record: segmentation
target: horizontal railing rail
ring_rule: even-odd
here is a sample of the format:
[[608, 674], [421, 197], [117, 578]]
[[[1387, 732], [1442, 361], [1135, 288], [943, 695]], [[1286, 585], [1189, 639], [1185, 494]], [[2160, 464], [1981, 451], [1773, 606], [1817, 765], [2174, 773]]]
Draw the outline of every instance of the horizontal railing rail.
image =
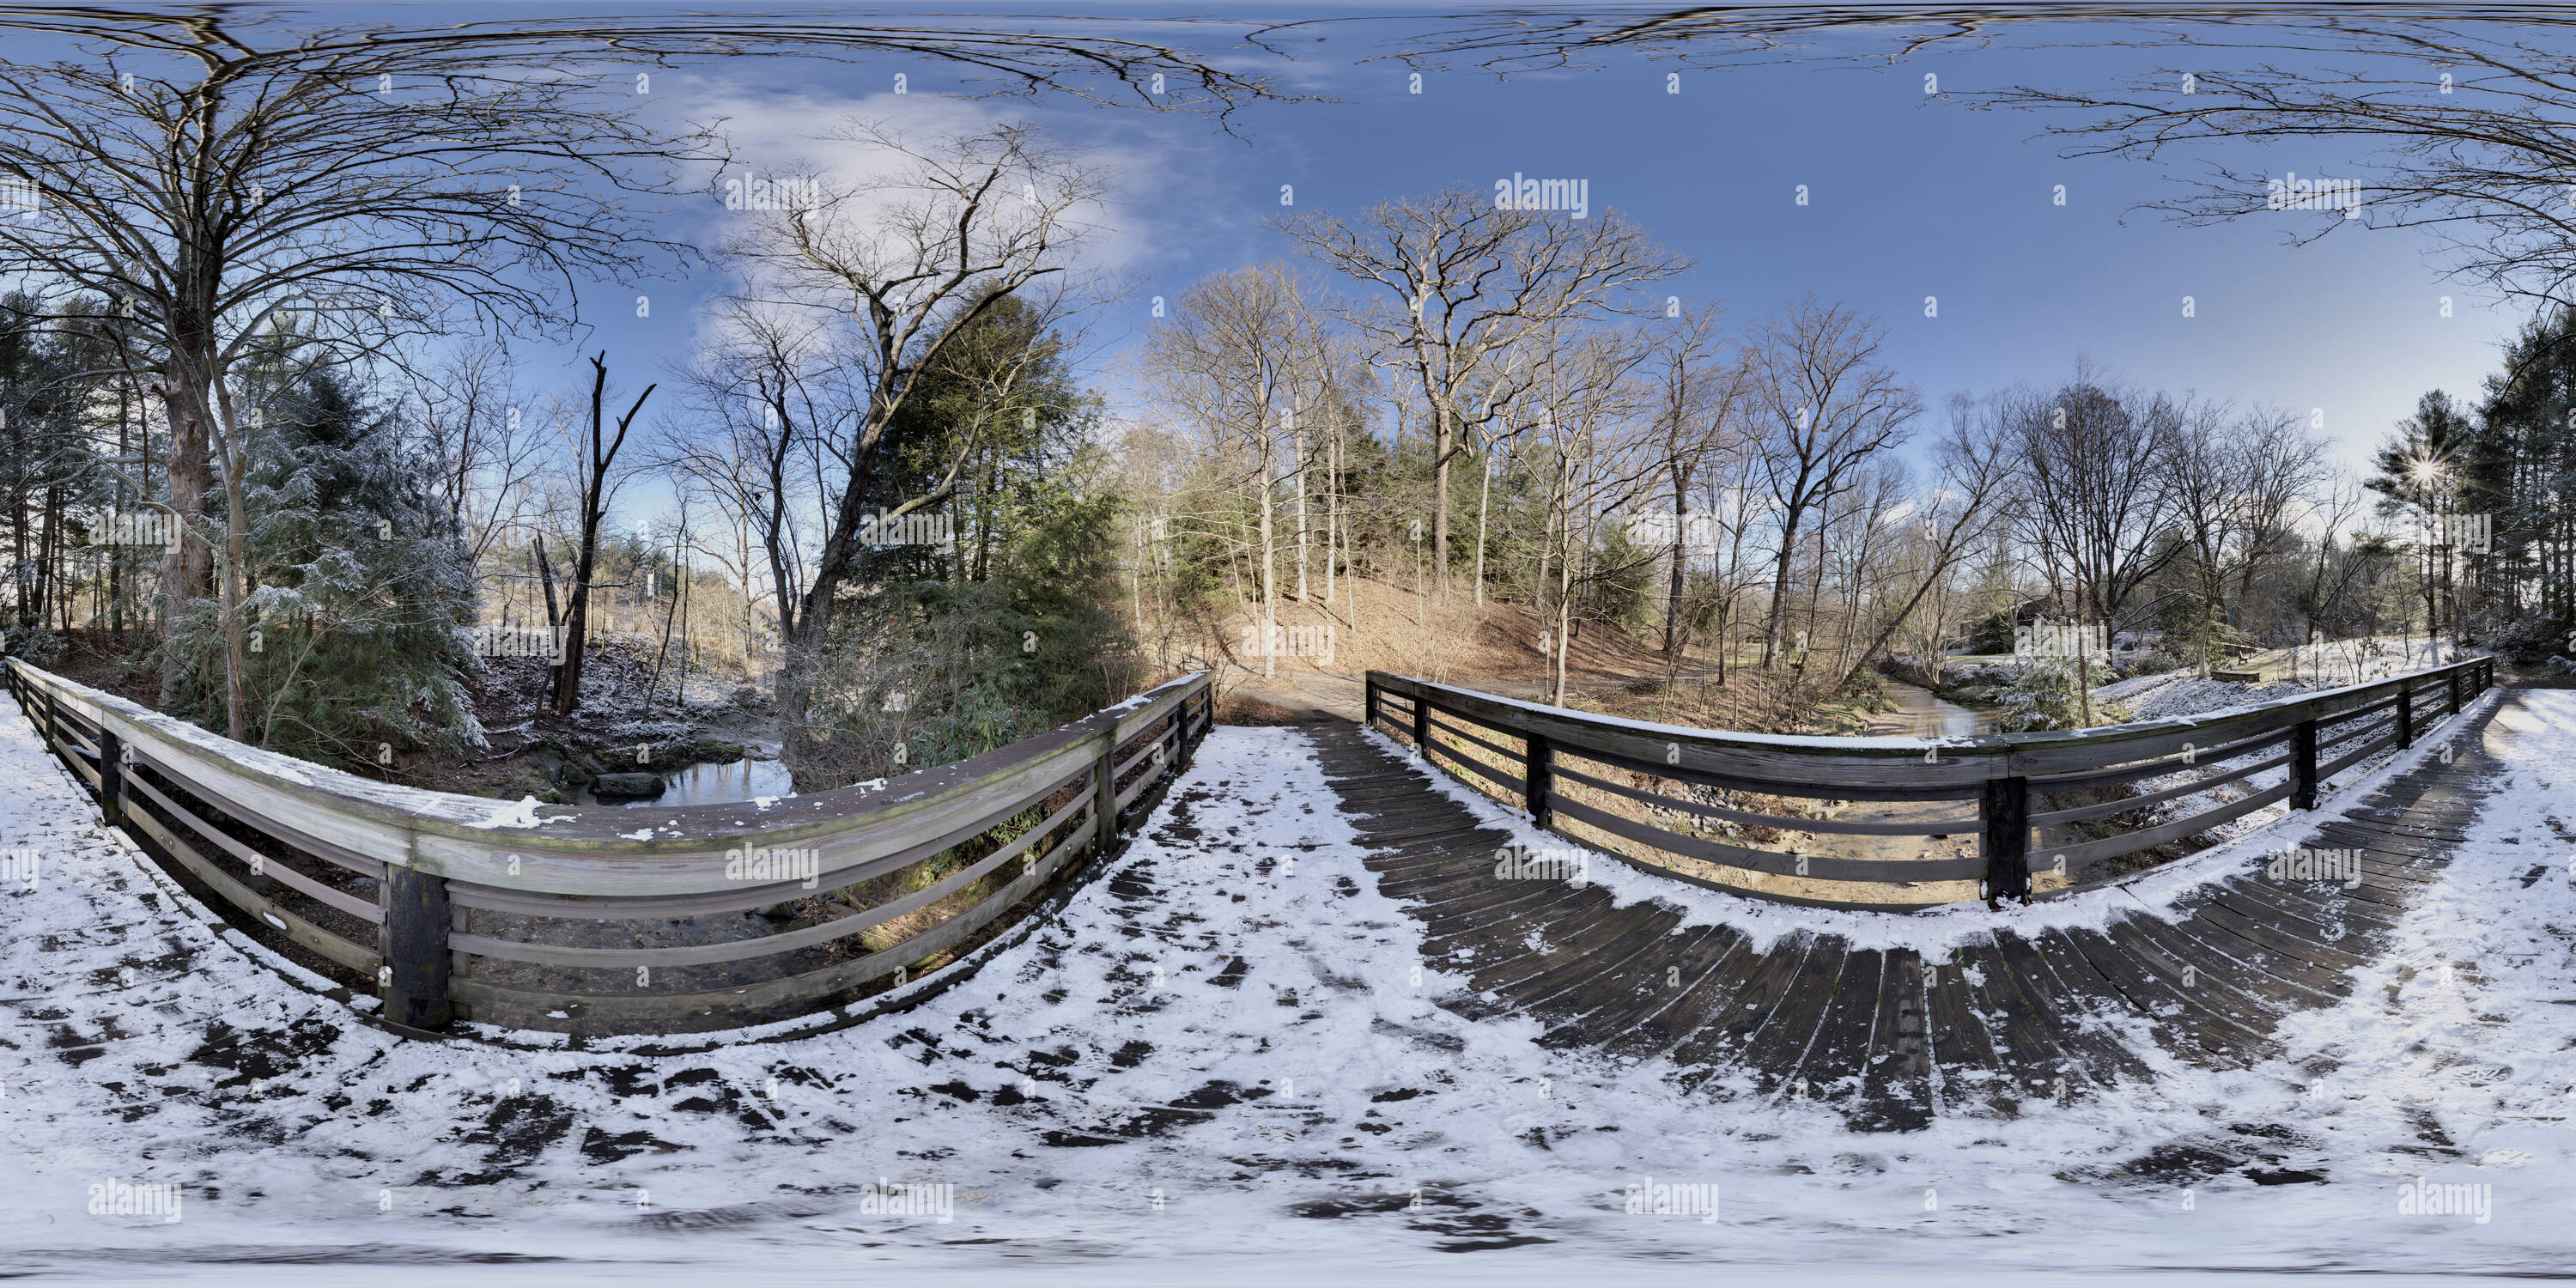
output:
[[[2053, 897], [2125, 878], [2153, 860], [2139, 858], [2281, 801], [2308, 811], [2332, 779], [2381, 753], [2406, 748], [2494, 683], [2493, 659], [2480, 657], [2382, 680], [2212, 714], [2059, 732], [1940, 737], [1796, 737], [1728, 733], [1625, 720], [1373, 671], [1366, 674], [1364, 723], [1401, 740], [1466, 784], [1526, 811], [1540, 827], [1672, 877], [1750, 897], [1802, 905], [1906, 911], [1965, 901]], [[1893, 857], [1761, 848], [1747, 829], [1835, 838], [1976, 838], [1974, 855]], [[1914, 806], [1889, 819], [1807, 816], [1745, 797]], [[2180, 803], [2180, 817], [2149, 819], [2146, 812]], [[2258, 787], [2253, 780], [2276, 770], [2280, 780]]]
[[433, 1031], [458, 1018], [508, 1027], [591, 1034], [687, 1032], [762, 1023], [836, 1006], [908, 980], [1116, 841], [1120, 828], [1178, 775], [1214, 720], [1209, 675], [1198, 672], [1051, 732], [950, 765], [823, 792], [702, 806], [584, 807], [505, 802], [381, 783], [247, 746], [10, 658], [6, 682], [42, 738], [117, 824], [177, 875], [329, 969], [382, 995], [384, 1020]]

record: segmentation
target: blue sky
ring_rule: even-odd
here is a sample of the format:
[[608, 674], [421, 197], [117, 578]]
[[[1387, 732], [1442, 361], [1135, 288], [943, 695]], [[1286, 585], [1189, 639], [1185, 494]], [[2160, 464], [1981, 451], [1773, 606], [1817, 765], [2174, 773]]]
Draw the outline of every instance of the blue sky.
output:
[[[1622, 209], [1698, 263], [1673, 289], [1723, 300], [1743, 319], [1809, 291], [1881, 314], [1891, 326], [1887, 358], [1937, 406], [1950, 393], [2056, 379], [2082, 355], [2134, 381], [2245, 403], [2319, 410], [2342, 459], [2356, 463], [2429, 387], [2472, 397], [2521, 314], [2442, 274], [2420, 234], [2348, 226], [2306, 248], [2286, 241], [2326, 215], [2283, 213], [2212, 228], [2185, 228], [2133, 205], [2174, 192], [2167, 169], [2119, 160], [2062, 160], [2034, 114], [1985, 111], [1923, 92], [1927, 71], [1951, 94], [2013, 83], [2097, 83], [2154, 59], [2153, 51], [1956, 52], [1874, 68], [1841, 61], [1706, 71], [1624, 56], [1589, 69], [1512, 78], [1433, 71], [1415, 95], [1400, 64], [1355, 65], [1309, 45], [1296, 63], [1252, 60], [1297, 88], [1342, 101], [1255, 106], [1228, 138], [1201, 116], [1015, 100], [955, 101], [950, 70], [917, 60], [828, 65], [778, 57], [656, 75], [664, 111], [735, 116], [739, 142], [753, 158], [803, 155], [814, 124], [853, 111], [933, 123], [979, 114], [1033, 118], [1122, 165], [1106, 256], [1140, 276], [1138, 298], [1104, 311], [1107, 357], [1146, 320], [1146, 296], [1176, 294], [1203, 274], [1292, 253], [1267, 225], [1288, 183], [1298, 205], [1348, 214], [1373, 201], [1519, 173], [1588, 180], [1594, 206]], [[654, 319], [634, 322], [626, 288], [596, 291], [599, 333], [626, 372], [682, 357], [695, 324], [690, 309], [722, 287], [719, 276], [656, 285]], [[2266, 158], [2269, 173], [2352, 173], [2344, 156], [2288, 152]], [[899, 70], [910, 93], [889, 92]]]
[[[1104, 108], [1070, 101], [960, 98], [957, 68], [919, 57], [835, 62], [771, 54], [654, 72], [654, 110], [689, 119], [730, 116], [740, 154], [766, 165], [819, 152], [809, 137], [836, 116], [862, 112], [929, 126], [979, 119], [1031, 118], [1121, 167], [1100, 256], [1138, 277], [1137, 296], [1102, 310], [1102, 382], [1147, 319], [1147, 298], [1174, 295], [1208, 272], [1292, 254], [1268, 224], [1288, 183], [1299, 206], [1350, 214], [1372, 201], [1518, 174], [1588, 180], [1594, 207], [1619, 207], [1698, 264], [1670, 290], [1723, 300], [1744, 321], [1810, 291], [1881, 315], [1891, 327], [1886, 359], [1937, 407], [1950, 393], [2059, 379], [2083, 356], [2127, 380], [2243, 403], [2320, 410], [2340, 458], [2355, 465], [2429, 387], [2472, 398], [2521, 314], [2441, 274], [2422, 235], [2347, 226], [2312, 247], [2285, 243], [2324, 215], [2283, 213], [2214, 228], [2183, 228], [2132, 205], [2174, 192], [2165, 169], [2131, 162], [2061, 159], [2037, 115], [1983, 111], [1924, 91], [1926, 72], [1950, 95], [2018, 83], [2099, 85], [2162, 60], [2154, 49], [1942, 50], [1889, 65], [1842, 58], [1709, 71], [1631, 55], [1603, 56], [1591, 68], [1512, 77], [1431, 70], [1415, 94], [1402, 64], [1378, 60], [1398, 26], [1330, 23], [1302, 30], [1291, 57], [1226, 47], [1232, 28], [1208, 27], [1190, 38], [1286, 88], [1340, 100], [1251, 106], [1227, 136], [1202, 114]], [[584, 351], [609, 350], [619, 385], [632, 390], [685, 359], [726, 276], [704, 268], [678, 281], [600, 284], [583, 291]], [[422, 4], [311, 11], [314, 18], [435, 23], [528, 15], [527, 6]], [[570, 345], [526, 348], [532, 382], [574, 388], [585, 371]], [[672, 230], [712, 240], [725, 212], [700, 196], [667, 211]], [[2268, 172], [2349, 173], [2348, 157], [2304, 152], [2261, 156]], [[1836, 39], [1843, 52], [1891, 45], [1874, 33]], [[1123, 28], [1169, 38], [1180, 28], [1163, 23]], [[636, 294], [653, 298], [651, 318], [634, 317]]]

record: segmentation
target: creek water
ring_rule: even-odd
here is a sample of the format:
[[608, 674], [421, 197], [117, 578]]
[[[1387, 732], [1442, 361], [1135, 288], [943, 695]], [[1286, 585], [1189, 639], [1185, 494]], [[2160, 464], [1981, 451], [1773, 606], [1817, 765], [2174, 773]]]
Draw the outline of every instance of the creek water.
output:
[[1898, 701], [1898, 710], [1875, 715], [1868, 731], [1871, 735], [1961, 736], [1995, 732], [1999, 716], [1992, 708], [1978, 709], [1953, 703], [1926, 689], [1890, 679], [1884, 681], [1887, 691]]
[[662, 807], [711, 804], [794, 795], [790, 771], [779, 760], [747, 759], [735, 761], [698, 763], [664, 774], [666, 790], [653, 798], [599, 800], [585, 787], [576, 792], [575, 804], [590, 805]]

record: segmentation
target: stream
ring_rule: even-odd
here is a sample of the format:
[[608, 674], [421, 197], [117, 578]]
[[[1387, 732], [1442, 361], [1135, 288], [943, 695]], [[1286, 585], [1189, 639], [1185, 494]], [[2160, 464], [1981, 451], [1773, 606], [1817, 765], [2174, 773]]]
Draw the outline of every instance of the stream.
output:
[[1955, 704], [1922, 687], [1884, 678], [1885, 687], [1898, 703], [1898, 710], [1875, 715], [1867, 731], [1869, 735], [1963, 736], [1995, 732], [1999, 714], [1991, 708], [1977, 709]]
[[586, 785], [576, 791], [573, 804], [621, 807], [660, 807], [724, 803], [796, 794], [789, 769], [777, 759], [747, 759], [729, 762], [702, 762], [663, 774], [666, 789], [657, 798], [598, 800]]

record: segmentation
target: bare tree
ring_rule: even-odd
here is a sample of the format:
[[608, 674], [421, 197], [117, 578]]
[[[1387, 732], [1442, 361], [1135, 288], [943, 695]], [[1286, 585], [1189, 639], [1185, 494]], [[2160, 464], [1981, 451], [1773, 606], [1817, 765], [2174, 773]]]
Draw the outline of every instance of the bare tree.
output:
[[1276, 513], [1283, 461], [1296, 462], [1299, 433], [1293, 427], [1296, 408], [1322, 406], [1327, 372], [1313, 365], [1326, 351], [1309, 286], [1283, 265], [1266, 265], [1215, 274], [1184, 293], [1172, 318], [1155, 330], [1144, 357], [1159, 401], [1203, 435], [1220, 460], [1240, 461], [1241, 467], [1223, 467], [1252, 498], [1256, 529], [1248, 547], [1257, 554], [1257, 625], [1264, 676], [1276, 673], [1279, 533]]
[[489, 344], [465, 346], [438, 365], [416, 386], [422, 409], [421, 430], [440, 465], [435, 489], [478, 567], [497, 541], [517, 530], [524, 519], [542, 440], [524, 413], [513, 364], [504, 350]]
[[[2151, 160], [2251, 139], [2344, 145], [2355, 158], [2345, 175], [2274, 178], [2212, 152], [2207, 176], [2154, 206], [2196, 226], [2261, 215], [2278, 219], [2302, 245], [2344, 228], [2427, 228], [2447, 247], [2460, 272], [2483, 278], [2501, 293], [2565, 304], [2576, 284], [2576, 211], [2566, 199], [2568, 161], [2576, 144], [2576, 53], [2538, 28], [2323, 15], [2308, 19], [2282, 11], [2192, 41], [2194, 63], [2135, 75], [2109, 88], [2017, 87], [1983, 96], [1989, 104], [2054, 111], [2087, 119], [2048, 129], [2069, 155]], [[2233, 47], [2260, 59], [2246, 67], [2225, 67], [2213, 51]]]
[[[913, 394], [917, 378], [962, 329], [1038, 279], [1068, 271], [1066, 257], [1088, 231], [1081, 219], [1101, 191], [1103, 172], [1049, 145], [1033, 125], [1013, 124], [916, 140], [878, 122], [851, 121], [827, 137], [866, 146], [899, 163], [892, 173], [853, 181], [805, 175], [812, 198], [789, 201], [731, 247], [760, 283], [780, 296], [856, 319], [849, 356], [863, 399], [850, 424], [827, 445], [843, 466], [838, 496], [827, 498], [828, 525], [797, 608], [777, 694], [791, 749], [803, 749], [813, 667], [829, 632], [832, 607], [863, 548], [862, 523], [879, 476], [877, 454], [889, 426]], [[938, 491], [886, 510], [894, 517], [940, 500]]]
[[1355, 224], [1318, 211], [1283, 219], [1279, 227], [1315, 258], [1358, 280], [1385, 287], [1385, 293], [1349, 315], [1384, 364], [1400, 368], [1415, 385], [1427, 411], [1432, 439], [1432, 560], [1442, 596], [1448, 588], [1450, 465], [1465, 443], [1464, 432], [1504, 415], [1526, 388], [1501, 360], [1514, 346], [1566, 320], [1634, 307], [1622, 297], [1629, 289], [1687, 270], [1690, 261], [1653, 245], [1641, 228], [1615, 210], [1603, 210], [1597, 219], [1558, 219], [1500, 203], [1493, 192], [1455, 185], [1429, 197], [1400, 199], [1369, 207]]
[[649, 384], [625, 413], [617, 419], [613, 438], [604, 434], [605, 400], [608, 375], [604, 353], [590, 359], [595, 372], [589, 402], [587, 443], [576, 440], [580, 485], [577, 551], [563, 617], [553, 624], [560, 632], [562, 663], [553, 668], [552, 707], [557, 715], [569, 715], [578, 707], [598, 537], [619, 478], [616, 463], [636, 416], [657, 386]]
[[[126, 320], [121, 375], [148, 379], [171, 425], [170, 504], [189, 529], [164, 571], [172, 610], [213, 590], [214, 552], [203, 524], [212, 487], [227, 488], [226, 567], [242, 567], [245, 517], [238, 470], [251, 409], [236, 406], [235, 365], [282, 334], [353, 360], [459, 311], [496, 325], [556, 319], [555, 290], [584, 277], [632, 280], [684, 246], [654, 237], [623, 209], [628, 193], [655, 185], [658, 164], [698, 152], [701, 136], [644, 125], [636, 97], [605, 93], [596, 77], [525, 75], [495, 65], [488, 51], [442, 44], [311, 41], [262, 50], [216, 26], [136, 52], [112, 47], [99, 58], [0, 66], [0, 174], [35, 187], [48, 217], [0, 224], [0, 273], [26, 274], [48, 293], [47, 323], [76, 323], [75, 298], [103, 298]], [[229, 733], [243, 736], [238, 573], [223, 581]], [[164, 657], [163, 700], [176, 699], [176, 654]]]
[[[1910, 618], [1944, 593], [1957, 567], [2008, 525], [2013, 494], [2015, 464], [2002, 402], [1957, 395], [1950, 401], [1948, 430], [1935, 449], [1938, 474], [1928, 494], [1879, 515], [1875, 526], [1901, 526], [1907, 566], [1894, 580], [1902, 596], [1884, 616], [1874, 639], [1853, 658], [1846, 679], [1869, 665]], [[1927, 636], [1933, 661], [1926, 669], [1937, 683], [1939, 647], [1946, 623], [1936, 616]]]
[[813, 479], [814, 445], [857, 417], [867, 395], [851, 387], [824, 320], [813, 313], [738, 299], [726, 307], [717, 323], [718, 337], [680, 373], [698, 418], [689, 430], [668, 436], [662, 458], [705, 486], [730, 512], [741, 517], [759, 543], [781, 639], [793, 637], [812, 536], [800, 495], [811, 485], [827, 491], [828, 483]]
[[1843, 305], [1823, 305], [1812, 294], [1760, 323], [1751, 337], [1754, 391], [1767, 420], [1760, 469], [1778, 520], [1778, 541], [1771, 599], [1765, 629], [1764, 670], [1772, 669], [1780, 649], [1792, 567], [1801, 530], [1812, 510], [1831, 501], [1875, 453], [1902, 445], [1921, 406], [1916, 391], [1875, 360], [1885, 337], [1884, 325]]
[[[2025, 488], [2018, 511], [2027, 544], [2036, 548], [2051, 581], [2072, 613], [2077, 640], [2090, 641], [2089, 631], [2113, 632], [2133, 593], [2180, 556], [2182, 546], [2167, 539], [2174, 503], [2173, 484], [2167, 473], [2165, 444], [2181, 417], [2172, 400], [2108, 387], [2081, 364], [2074, 380], [2051, 395], [2021, 397], [2012, 412], [2013, 436]], [[2078, 647], [2076, 659], [2083, 719], [2091, 723], [2091, 664], [2096, 652], [2089, 642]]]
[[1641, 418], [1654, 396], [1637, 375], [1650, 358], [1649, 345], [1636, 332], [1562, 324], [1533, 339], [1529, 394], [1539, 413], [1530, 452], [1546, 465], [1549, 541], [1542, 547], [1538, 579], [1542, 617], [1552, 622], [1544, 641], [1549, 669], [1549, 702], [1563, 704], [1567, 690], [1572, 640], [1581, 626], [1575, 610], [1579, 590], [1634, 569], [1597, 563], [1604, 523], [1616, 512], [1630, 509], [1657, 485], [1662, 472], [1652, 427]]
[[1692, 513], [1693, 481], [1716, 453], [1742, 448], [1742, 419], [1750, 397], [1751, 371], [1740, 354], [1729, 360], [1723, 331], [1724, 309], [1714, 303], [1680, 305], [1668, 320], [1648, 327], [1653, 349], [1649, 362], [1657, 393], [1655, 413], [1671, 487], [1672, 505], [1663, 649], [1677, 667], [1684, 642], [1684, 599], [1688, 558], [1695, 535], [1705, 539], [1712, 516]]

